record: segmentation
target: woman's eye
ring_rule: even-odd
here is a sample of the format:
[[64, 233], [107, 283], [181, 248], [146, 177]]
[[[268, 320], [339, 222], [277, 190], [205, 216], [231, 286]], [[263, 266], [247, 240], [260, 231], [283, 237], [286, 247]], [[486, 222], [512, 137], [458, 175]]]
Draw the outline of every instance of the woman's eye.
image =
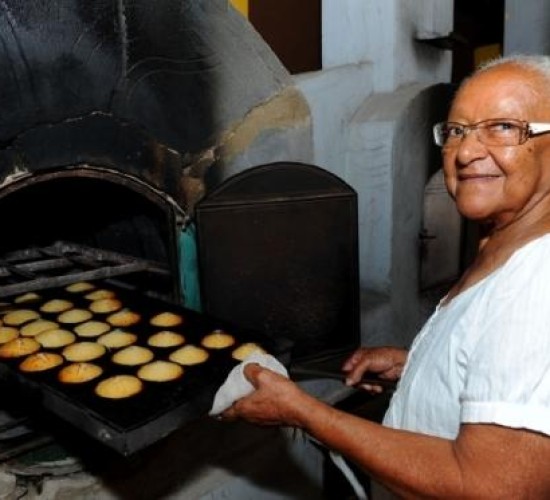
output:
[[464, 131], [463, 127], [459, 126], [448, 126], [446, 132], [448, 137], [453, 138], [458, 138], [463, 136], [464, 132]]
[[517, 126], [516, 124], [509, 122], [497, 122], [495, 123], [491, 123], [488, 128], [493, 132], [496, 133], [500, 133], [512, 131], [516, 130]]

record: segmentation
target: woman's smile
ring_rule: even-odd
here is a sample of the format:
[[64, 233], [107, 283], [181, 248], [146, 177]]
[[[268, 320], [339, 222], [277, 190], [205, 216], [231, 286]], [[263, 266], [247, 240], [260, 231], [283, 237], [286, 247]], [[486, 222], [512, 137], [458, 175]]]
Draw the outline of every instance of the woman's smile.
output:
[[460, 173], [456, 176], [460, 182], [485, 182], [494, 180], [500, 178], [502, 174], [496, 174], [474, 173]]

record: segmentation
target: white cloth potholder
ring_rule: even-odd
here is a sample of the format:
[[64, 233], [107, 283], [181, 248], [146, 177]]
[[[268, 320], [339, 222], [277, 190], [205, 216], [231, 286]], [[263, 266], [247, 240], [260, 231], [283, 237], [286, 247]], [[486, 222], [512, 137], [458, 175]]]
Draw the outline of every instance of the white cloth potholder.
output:
[[285, 367], [276, 358], [271, 355], [258, 353], [253, 353], [238, 365], [232, 369], [225, 381], [220, 387], [215, 395], [212, 407], [209, 413], [210, 417], [218, 415], [230, 407], [237, 400], [248, 395], [254, 391], [254, 387], [246, 378], [244, 374], [244, 367], [250, 363], [256, 363], [288, 378], [288, 373]]

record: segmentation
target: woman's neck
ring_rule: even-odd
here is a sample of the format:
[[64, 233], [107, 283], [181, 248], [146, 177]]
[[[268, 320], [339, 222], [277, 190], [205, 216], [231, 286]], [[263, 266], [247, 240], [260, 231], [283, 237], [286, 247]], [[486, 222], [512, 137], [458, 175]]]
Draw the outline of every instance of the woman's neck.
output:
[[534, 222], [523, 218], [521, 224], [509, 224], [505, 226], [497, 227], [487, 226], [483, 228], [478, 251], [473, 261], [447, 295], [445, 302], [449, 302], [454, 297], [481, 280], [505, 264], [514, 252], [529, 242], [550, 232], [550, 210], [548, 214]]

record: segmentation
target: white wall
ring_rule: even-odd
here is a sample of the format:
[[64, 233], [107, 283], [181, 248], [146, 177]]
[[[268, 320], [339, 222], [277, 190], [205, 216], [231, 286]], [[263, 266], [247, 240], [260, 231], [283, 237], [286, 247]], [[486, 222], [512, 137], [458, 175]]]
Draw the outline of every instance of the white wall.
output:
[[550, 6], [548, 0], [530, 0], [527, 2], [524, 0], [505, 0], [505, 17], [504, 54], [521, 53], [533, 53], [550, 54]]
[[[384, 295], [389, 305], [394, 295], [402, 300], [404, 289], [417, 295], [418, 286], [413, 277], [392, 273], [398, 253], [395, 249], [404, 233], [408, 239], [414, 238], [416, 228], [401, 229], [396, 222], [395, 211], [396, 203], [409, 203], [407, 195], [416, 206], [421, 195], [417, 193], [395, 193], [396, 147], [393, 141], [396, 128], [403, 120], [410, 103], [419, 92], [433, 84], [450, 81], [452, 54], [415, 41], [415, 37], [446, 36], [453, 28], [453, 0], [323, 0], [323, 71], [295, 76], [295, 83], [305, 96], [310, 106], [313, 128], [314, 162], [340, 176], [358, 192], [359, 203], [360, 257], [360, 285], [365, 292]], [[391, 343], [392, 325], [376, 329], [386, 333]], [[399, 316], [391, 304], [385, 319]], [[400, 318], [399, 328], [408, 321]], [[414, 245], [415, 241], [407, 241], [406, 247]], [[399, 342], [403, 342], [403, 334], [399, 333]], [[376, 312], [376, 318], [384, 317]]]
[[447, 79], [449, 58], [439, 53], [431, 53], [417, 54], [424, 48], [413, 41], [415, 36], [425, 37], [446, 36], [452, 29], [453, 0], [323, 0], [323, 67], [325, 68], [370, 61], [375, 69], [373, 79], [375, 91], [390, 91], [405, 83], [419, 81], [443, 81]]

